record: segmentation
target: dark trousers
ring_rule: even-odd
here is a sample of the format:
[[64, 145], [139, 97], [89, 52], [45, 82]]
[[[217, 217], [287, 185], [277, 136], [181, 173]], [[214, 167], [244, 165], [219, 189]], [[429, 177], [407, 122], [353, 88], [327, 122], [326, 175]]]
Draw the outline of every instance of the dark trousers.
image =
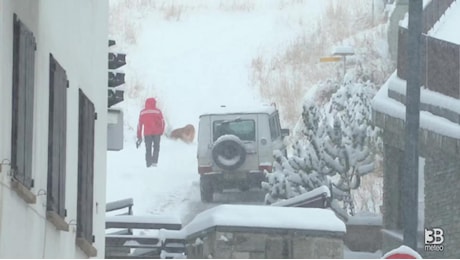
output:
[[[152, 165], [153, 163], [156, 164], [158, 163], [159, 152], [160, 148], [160, 143], [161, 135], [152, 135], [144, 137], [146, 150], [145, 158], [146, 160], [146, 166], [148, 167]], [[152, 145], [153, 147], [153, 153], [152, 150]]]

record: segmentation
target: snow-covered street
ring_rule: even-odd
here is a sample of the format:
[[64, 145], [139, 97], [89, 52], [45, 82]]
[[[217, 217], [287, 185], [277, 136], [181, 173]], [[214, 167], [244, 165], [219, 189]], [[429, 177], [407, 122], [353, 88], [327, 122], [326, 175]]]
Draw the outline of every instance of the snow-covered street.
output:
[[201, 202], [199, 191], [199, 177], [196, 164], [196, 144], [186, 144], [180, 141], [175, 141], [163, 137], [161, 147], [159, 162], [157, 167], [146, 168], [144, 159], [145, 149], [143, 145], [137, 150], [134, 143], [126, 143], [123, 152], [108, 152], [108, 177], [107, 202], [130, 198], [134, 198], [134, 215], [173, 215], [178, 216], [185, 222], [190, 221], [196, 213], [222, 203], [263, 204], [264, 192], [257, 190], [251, 190], [246, 192], [234, 191], [227, 191], [222, 194], [216, 194], [215, 203], [206, 204]]
[[[170, 128], [175, 128], [190, 124], [198, 128], [198, 118], [201, 113], [212, 111], [222, 105], [241, 105], [261, 102], [260, 98], [250, 85], [250, 68], [252, 59], [261, 53], [267, 58], [283, 49], [304, 31], [303, 22], [312, 21], [320, 16], [326, 3], [310, 0], [302, 4], [291, 3], [284, 6], [280, 1], [263, 1], [249, 3], [250, 12], [235, 10], [237, 2], [228, 7], [224, 4], [216, 5], [206, 1], [183, 2], [179, 1], [175, 2], [177, 8], [182, 8], [179, 19], [164, 19], [161, 7], [146, 14], [132, 8], [130, 21], [136, 28], [133, 33], [136, 38], [132, 43], [122, 41], [127, 31], [118, 31], [111, 36], [119, 43], [114, 50], [126, 52], [128, 63], [125, 70], [127, 77], [125, 101], [117, 105], [125, 112], [125, 146], [122, 151], [108, 152], [107, 202], [128, 198], [134, 198], [134, 211], [135, 215], [170, 214], [180, 215], [184, 222], [188, 222], [196, 213], [220, 203], [237, 203], [262, 204], [264, 195], [263, 191], [227, 192], [222, 195], [216, 193], [215, 204], [203, 204], [200, 199], [196, 157], [197, 149], [196, 137], [192, 145], [162, 137], [161, 143], [159, 163], [157, 168], [146, 168], [144, 157], [145, 149], [143, 144], [137, 150], [135, 146], [135, 129], [137, 125], [138, 115], [146, 98], [151, 96], [156, 98]], [[139, 88], [138, 92], [132, 95], [134, 87]], [[124, 1], [113, 1], [113, 6]], [[239, 3], [244, 7], [246, 3]]]
[[107, 201], [113, 201], [128, 198], [133, 198], [135, 203], [134, 212], [141, 215], [167, 213], [174, 214], [182, 212], [187, 206], [189, 202], [195, 202], [200, 200], [199, 195], [199, 185], [198, 187], [199, 176], [196, 172], [195, 145], [189, 145], [163, 138], [161, 142], [161, 149], [158, 167], [154, 168], [146, 168], [144, 159], [145, 149], [143, 144], [137, 150], [134, 143], [126, 143], [124, 151], [108, 153], [108, 177]]

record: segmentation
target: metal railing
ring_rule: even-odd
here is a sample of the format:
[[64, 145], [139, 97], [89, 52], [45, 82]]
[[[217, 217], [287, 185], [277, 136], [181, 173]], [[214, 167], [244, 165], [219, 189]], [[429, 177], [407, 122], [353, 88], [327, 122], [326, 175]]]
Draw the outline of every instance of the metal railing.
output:
[[[107, 203], [106, 208], [106, 212], [111, 212], [119, 210], [127, 209], [127, 212], [106, 217], [105, 258], [142, 259], [177, 258], [185, 258], [186, 254], [185, 245], [185, 234], [181, 231], [182, 225], [181, 220], [174, 218], [168, 218], [156, 216], [137, 216], [133, 215], [133, 199], [130, 198], [113, 202]], [[142, 230], [144, 234], [134, 234], [133, 230]]]
[[110, 212], [126, 208], [129, 211], [121, 215], [132, 215], [133, 213], [132, 208], [134, 204], [132, 198], [127, 198], [129, 199], [125, 199], [107, 203], [106, 206], [106, 212]]

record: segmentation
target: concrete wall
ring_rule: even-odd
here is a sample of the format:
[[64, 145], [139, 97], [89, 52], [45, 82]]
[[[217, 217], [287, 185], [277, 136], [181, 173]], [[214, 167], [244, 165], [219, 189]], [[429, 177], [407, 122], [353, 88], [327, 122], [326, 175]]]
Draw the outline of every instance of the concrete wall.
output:
[[76, 246], [74, 224], [69, 232], [59, 231], [45, 218], [46, 208], [47, 171], [49, 90], [49, 54], [51, 53], [66, 71], [70, 85], [67, 91], [67, 137], [66, 196], [67, 222], [75, 223], [77, 210], [78, 112], [78, 91], [80, 87], [94, 103], [98, 118], [95, 122], [94, 195], [94, 224], [95, 246], [98, 251], [97, 257], [104, 257], [104, 231], [105, 215], [107, 124], [107, 82], [108, 0], [64, 0], [60, 1], [44, 0], [37, 1], [19, 0], [2, 0], [0, 4], [0, 109], [0, 120], [2, 124], [0, 128], [0, 160], [11, 158], [12, 80], [13, 13], [17, 14], [19, 19], [33, 32], [37, 45], [35, 57], [35, 86], [34, 109], [33, 154], [32, 162], [35, 184], [31, 191], [38, 196], [36, 204], [27, 204], [10, 188], [9, 167], [3, 164], [0, 176], [0, 258], [86, 258], [85, 254]]
[[381, 250], [382, 246], [382, 230], [381, 232], [382, 226], [380, 225], [351, 225], [347, 224], [347, 231], [344, 238], [344, 244], [352, 251], [370, 252], [374, 252], [378, 250]]
[[337, 234], [337, 232], [319, 232], [298, 231], [278, 229], [275, 231], [271, 229], [252, 231], [249, 229], [231, 230], [227, 230], [217, 227], [203, 232], [199, 237], [193, 236], [187, 238], [187, 257], [190, 258], [261, 258], [277, 259], [284, 258], [306, 259], [313, 258], [343, 258], [343, 234]]

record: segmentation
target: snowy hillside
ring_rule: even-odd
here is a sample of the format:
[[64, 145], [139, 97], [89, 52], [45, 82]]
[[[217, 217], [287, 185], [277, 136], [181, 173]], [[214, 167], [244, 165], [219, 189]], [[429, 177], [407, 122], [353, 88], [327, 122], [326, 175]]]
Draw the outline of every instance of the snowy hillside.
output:
[[[266, 70], [290, 46], [298, 41], [299, 37], [317, 37], [319, 20], [325, 19], [328, 4], [338, 1], [297, 0], [211, 1], [202, 0], [184, 1], [111, 0], [110, 38], [118, 41], [112, 50], [127, 53], [128, 64], [123, 67], [126, 74], [125, 101], [116, 106], [125, 112], [125, 149], [118, 152], [108, 152], [107, 202], [130, 197], [134, 199], [134, 214], [178, 214], [186, 220], [201, 210], [214, 205], [204, 205], [200, 202], [196, 156], [196, 142], [189, 144], [162, 138], [158, 168], [145, 168], [144, 147], [135, 148], [135, 131], [139, 112], [148, 96], [157, 98], [159, 107], [163, 110], [169, 128], [181, 127], [192, 123], [197, 129], [198, 117], [201, 113], [212, 111], [221, 104], [234, 105], [271, 102], [275, 100], [262, 95], [259, 88], [254, 88], [253, 72], [254, 58], [264, 57], [264, 72], [273, 83], [279, 80], [275, 66], [272, 73]], [[222, 196], [217, 202], [236, 203], [246, 200], [253, 204], [262, 203], [264, 194], [250, 191], [242, 194], [230, 194], [230, 199]], [[370, 10], [369, 1], [353, 0], [359, 5], [348, 9]], [[340, 68], [340, 63], [326, 67], [333, 68], [332, 75]], [[308, 86], [302, 86], [301, 98], [308, 90]], [[330, 53], [310, 53], [319, 57]], [[293, 130], [295, 124], [285, 126]], [[297, 107], [298, 100], [290, 104]], [[336, 43], [330, 42], [331, 47]], [[281, 106], [281, 110], [288, 108]]]
[[[133, 5], [132, 9], [122, 9], [126, 18], [119, 21], [120, 17], [113, 18], [122, 25], [113, 28], [111, 37], [121, 43], [116, 47], [127, 53], [128, 65], [126, 66], [128, 99], [121, 106], [128, 112], [127, 123], [130, 128], [135, 127], [138, 111], [145, 97], [156, 96], [171, 127], [179, 127], [189, 123], [196, 125], [200, 113], [210, 111], [223, 104], [228, 104], [261, 102], [258, 94], [250, 86], [249, 80], [251, 60], [259, 54], [269, 57], [275, 54], [298, 36], [305, 28], [302, 24], [311, 22], [320, 14], [325, 2], [312, 1], [263, 1], [182, 1], [116, 1], [112, 5], [112, 10], [118, 10], [115, 3], [120, 2], [121, 6]], [[286, 4], [298, 2], [303, 4]]]

